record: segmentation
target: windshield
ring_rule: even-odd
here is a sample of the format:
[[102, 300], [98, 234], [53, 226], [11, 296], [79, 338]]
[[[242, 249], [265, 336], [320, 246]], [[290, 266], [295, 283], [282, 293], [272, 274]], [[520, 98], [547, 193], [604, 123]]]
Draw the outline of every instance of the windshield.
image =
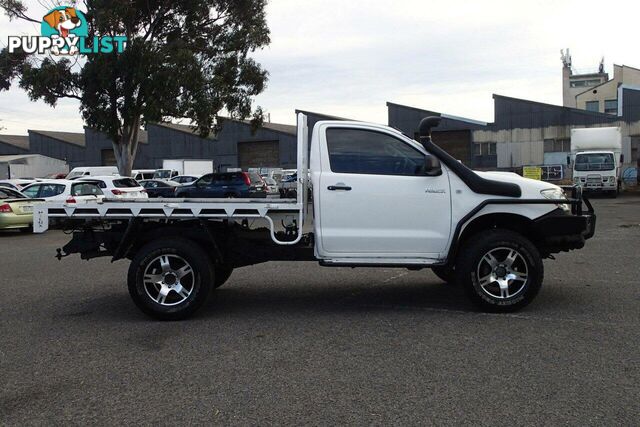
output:
[[137, 181], [131, 178], [123, 178], [125, 179], [121, 179], [113, 180], [113, 183], [114, 187], [119, 188], [135, 188], [140, 186]]
[[0, 189], [0, 200], [13, 199], [21, 199], [26, 198], [26, 196], [18, 192], [8, 188], [4, 187]]
[[67, 179], [71, 179], [76, 177], [83, 176], [84, 175], [84, 171], [73, 171], [67, 175], [66, 178]]
[[153, 178], [160, 179], [166, 179], [171, 177], [171, 170], [158, 170], [153, 174]]
[[585, 153], [585, 154], [576, 154], [575, 167], [575, 171], [600, 171], [613, 170], [615, 167], [613, 153]]
[[71, 189], [71, 196], [96, 196], [104, 194], [95, 182], [80, 182], [72, 184]]

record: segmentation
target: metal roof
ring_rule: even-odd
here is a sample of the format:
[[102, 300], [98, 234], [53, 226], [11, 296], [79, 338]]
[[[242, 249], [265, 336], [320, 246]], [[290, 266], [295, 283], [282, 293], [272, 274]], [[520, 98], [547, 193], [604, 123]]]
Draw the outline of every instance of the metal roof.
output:
[[[200, 136], [197, 131], [195, 126], [189, 125], [178, 124], [167, 122], [157, 122], [155, 123], [149, 123], [154, 125], [171, 129], [186, 133], [192, 134], [193, 135]], [[206, 139], [215, 139], [214, 135], [209, 135]]]
[[29, 132], [37, 133], [38, 134], [64, 142], [72, 144], [81, 147], [85, 147], [85, 137], [84, 133], [60, 132], [56, 131], [38, 130], [29, 130]]
[[[261, 128], [291, 135], [296, 135], [297, 130], [296, 126], [276, 123], [264, 122], [261, 127]], [[165, 123], [153, 123], [156, 125], [165, 127], [199, 136], [195, 126], [171, 123]], [[220, 120], [227, 120], [242, 124], [249, 126], [251, 125], [251, 120], [243, 120], [226, 117], [219, 117]], [[207, 138], [213, 139], [215, 138], [212, 134]]]
[[21, 160], [31, 158], [45, 158], [50, 160], [54, 160], [61, 163], [66, 163], [65, 161], [47, 156], [39, 154], [19, 154], [17, 155], [4, 155], [0, 156], [0, 163], [10, 163]]
[[0, 142], [25, 150], [29, 150], [29, 137], [26, 135], [0, 135]]

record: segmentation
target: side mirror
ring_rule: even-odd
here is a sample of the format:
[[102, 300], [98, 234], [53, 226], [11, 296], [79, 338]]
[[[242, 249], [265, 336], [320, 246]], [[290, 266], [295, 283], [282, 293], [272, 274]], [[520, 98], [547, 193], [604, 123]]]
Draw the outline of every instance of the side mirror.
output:
[[440, 160], [436, 157], [432, 155], [426, 155], [425, 160], [424, 171], [426, 176], [438, 176], [442, 174], [442, 169]]
[[621, 164], [624, 163], [624, 154], [621, 154], [620, 157], [620, 162]]
[[571, 156], [569, 155], [567, 155], [566, 162], [567, 166], [570, 166], [571, 164]]

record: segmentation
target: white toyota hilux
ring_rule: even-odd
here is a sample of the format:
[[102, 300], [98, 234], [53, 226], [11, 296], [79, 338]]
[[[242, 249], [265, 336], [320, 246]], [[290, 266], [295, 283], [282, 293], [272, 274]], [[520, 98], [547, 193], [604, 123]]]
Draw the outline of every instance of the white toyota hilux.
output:
[[53, 203], [35, 207], [34, 232], [55, 228], [73, 230], [73, 239], [58, 252], [59, 258], [77, 252], [85, 259], [102, 256], [131, 259], [127, 281], [131, 298], [142, 311], [158, 319], [181, 319], [193, 314], [217, 287], [226, 282], [234, 268], [270, 261], [317, 261], [323, 266], [429, 268], [444, 280], [460, 284], [480, 309], [499, 312], [514, 311], [530, 303], [539, 291], [543, 280], [543, 260], [558, 252], [579, 249], [594, 234], [596, 217], [588, 200], [574, 187], [564, 190], [555, 185], [501, 172], [473, 172], [431, 141], [431, 130], [440, 119], [432, 116], [421, 121], [419, 142], [388, 126], [348, 121], [322, 121], [315, 124], [309, 141], [306, 115], [298, 114], [298, 177], [296, 199], [174, 199], [104, 200], [80, 204]]

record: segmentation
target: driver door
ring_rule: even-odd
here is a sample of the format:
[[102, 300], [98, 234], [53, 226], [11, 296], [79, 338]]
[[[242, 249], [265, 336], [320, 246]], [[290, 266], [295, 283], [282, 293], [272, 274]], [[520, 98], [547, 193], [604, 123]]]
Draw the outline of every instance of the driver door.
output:
[[444, 168], [439, 176], [425, 176], [425, 153], [413, 144], [395, 135], [378, 130], [354, 127], [329, 127], [321, 136], [321, 161], [322, 165], [318, 191], [320, 236], [319, 243], [319, 255], [325, 257], [438, 258], [447, 248], [451, 226], [451, 204], [448, 171]]

